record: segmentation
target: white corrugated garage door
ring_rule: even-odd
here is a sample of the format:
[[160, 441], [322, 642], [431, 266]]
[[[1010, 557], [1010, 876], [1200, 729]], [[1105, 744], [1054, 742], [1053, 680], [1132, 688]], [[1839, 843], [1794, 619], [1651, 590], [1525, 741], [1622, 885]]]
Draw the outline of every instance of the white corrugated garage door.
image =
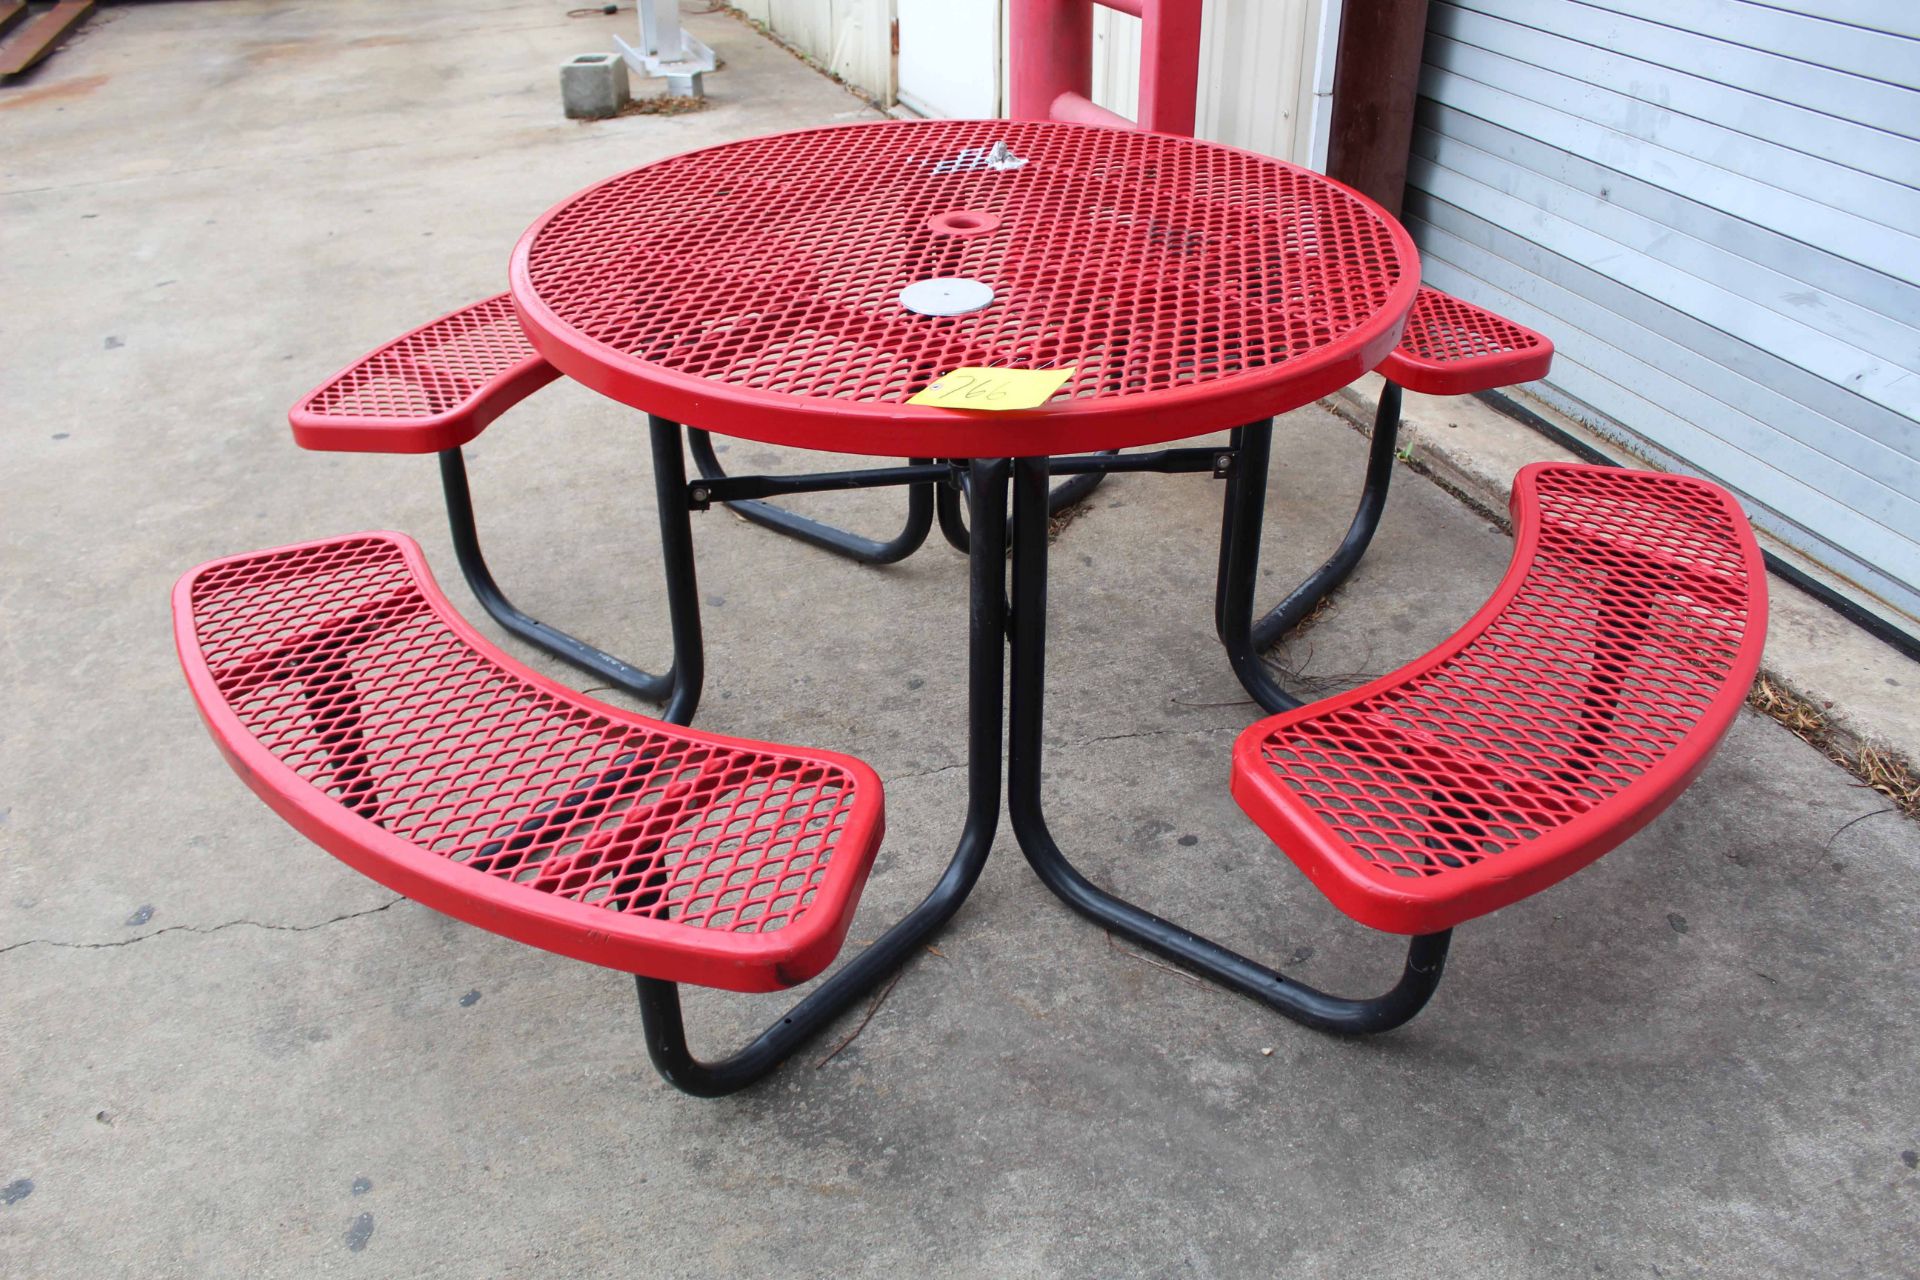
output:
[[1920, 629], [1920, 190], [1920, 1], [1906, 0], [1432, 0], [1405, 216], [1424, 253], [1427, 282], [1497, 309], [1554, 337], [1559, 352], [1551, 379], [1530, 389], [1637, 452], [1729, 485], [1768, 531], [1877, 598], [1878, 609], [1908, 631]]

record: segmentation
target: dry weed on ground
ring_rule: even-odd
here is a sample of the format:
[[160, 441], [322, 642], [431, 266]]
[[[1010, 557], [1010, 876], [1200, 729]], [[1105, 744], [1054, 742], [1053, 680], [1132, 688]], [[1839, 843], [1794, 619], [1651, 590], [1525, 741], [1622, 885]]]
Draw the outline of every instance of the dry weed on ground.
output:
[[1746, 699], [1749, 706], [1779, 723], [1850, 772], [1862, 782], [1887, 798], [1899, 812], [1910, 817], [1920, 816], [1920, 775], [1909, 760], [1871, 746], [1852, 748], [1841, 742], [1819, 708], [1762, 672]]

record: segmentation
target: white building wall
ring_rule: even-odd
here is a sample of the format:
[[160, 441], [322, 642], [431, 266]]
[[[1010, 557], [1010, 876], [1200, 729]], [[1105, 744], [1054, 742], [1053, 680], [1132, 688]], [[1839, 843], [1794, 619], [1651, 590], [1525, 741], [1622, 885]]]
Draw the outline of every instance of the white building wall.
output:
[[889, 106], [895, 99], [892, 41], [893, 0], [735, 0], [734, 8], [851, 85]]
[[[1249, 149], [1318, 168], [1324, 166], [1339, 0], [1205, 0], [1202, 12], [1202, 45], [1197, 130], [1200, 137]], [[1140, 19], [1102, 7], [1095, 10], [1094, 101], [1129, 118], [1137, 115]]]
[[[1324, 167], [1341, 0], [1203, 0], [1198, 126], [1199, 136], [1320, 168]], [[994, 22], [990, 0], [897, 0], [901, 16], [900, 91], [910, 106], [943, 115], [942, 101], [984, 102], [991, 87], [1000, 115], [1005, 113], [1006, 0], [1000, 0], [996, 41], [1001, 50], [999, 66], [986, 64], [974, 41], [956, 41], [944, 34], [955, 21]], [[1137, 114], [1140, 20], [1104, 7], [1095, 8], [1094, 101], [1129, 118]], [[957, 80], [979, 84], [980, 94], [941, 92]], [[938, 47], [913, 48], [917, 39]], [[799, 6], [806, 0], [771, 0]], [[830, 0], [809, 0], [823, 9]], [[938, 75], [927, 74], [938, 59]]]

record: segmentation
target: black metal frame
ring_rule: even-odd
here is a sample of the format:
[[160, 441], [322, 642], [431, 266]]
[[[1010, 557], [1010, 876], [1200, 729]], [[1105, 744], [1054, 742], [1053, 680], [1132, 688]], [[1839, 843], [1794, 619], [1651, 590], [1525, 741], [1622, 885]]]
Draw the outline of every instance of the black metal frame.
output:
[[458, 564], [471, 590], [490, 617], [511, 634], [610, 685], [645, 700], [666, 703], [660, 718], [679, 725], [691, 722], [704, 681], [698, 596], [688, 513], [690, 509], [677, 425], [651, 418], [652, 450], [673, 651], [667, 672], [655, 675], [534, 617], [515, 606], [496, 582], [481, 549], [462, 449], [456, 447], [439, 452], [438, 459], [450, 531]]
[[[1360, 506], [1338, 551], [1257, 624], [1251, 612], [1271, 442], [1271, 420], [1237, 428], [1228, 446], [956, 463], [913, 458], [906, 466], [792, 476], [727, 476], [706, 433], [656, 416], [648, 419], [674, 657], [665, 675], [652, 675], [524, 613], [501, 592], [481, 553], [463, 457], [458, 447], [439, 454], [450, 525], [461, 569], [486, 611], [511, 633], [601, 679], [646, 699], [665, 699], [664, 720], [690, 722], [701, 693], [705, 667], [690, 515], [719, 501], [751, 521], [865, 564], [900, 561], [923, 544], [936, 517], [947, 541], [970, 556], [968, 812], [955, 854], [923, 902], [743, 1048], [718, 1062], [700, 1061], [688, 1046], [677, 983], [635, 975], [649, 1057], [664, 1078], [687, 1093], [711, 1097], [733, 1093], [763, 1077], [901, 966], [958, 912], [985, 866], [999, 818], [1003, 759], [1014, 832], [1038, 877], [1071, 907], [1119, 935], [1313, 1028], [1351, 1034], [1385, 1031], [1413, 1017], [1430, 998], [1442, 975], [1450, 933], [1414, 937], [1398, 984], [1381, 996], [1357, 999], [1322, 993], [1092, 885], [1066, 858], [1048, 830], [1041, 800], [1049, 516], [1091, 492], [1111, 472], [1205, 473], [1226, 481], [1215, 605], [1217, 629], [1240, 680], [1272, 711], [1300, 704], [1267, 675], [1258, 651], [1301, 619], [1352, 572], [1377, 526], [1391, 472], [1401, 393], [1391, 382], [1381, 399]], [[881, 543], [789, 512], [761, 499], [787, 494], [885, 486], [908, 487], [908, 523], [896, 537]], [[699, 477], [689, 484], [681, 441], [683, 431]], [[1005, 579], [1009, 546], [1013, 552], [1011, 604]]]
[[996, 533], [1006, 527], [1006, 462], [990, 460], [971, 463], [970, 499], [975, 526], [990, 532], [976, 542], [970, 557], [970, 619], [968, 701], [968, 800], [965, 824], [951, 862], [929, 895], [911, 912], [738, 1052], [714, 1063], [695, 1058], [687, 1043], [677, 983], [636, 975], [636, 987], [649, 1056], [663, 1078], [687, 1093], [710, 1098], [735, 1092], [766, 1075], [907, 960], [952, 918], [973, 888], [985, 864], [1000, 815], [1004, 676], [1004, 598], [1005, 549]]
[[[696, 493], [696, 501], [720, 501], [748, 521], [859, 563], [875, 565], [895, 563], [908, 557], [924, 544], [936, 515], [944, 539], [963, 555], [969, 551], [968, 524], [963, 510], [967, 470], [964, 463], [949, 463], [951, 479], [944, 485], [916, 482], [909, 485], [907, 521], [898, 535], [883, 542], [798, 514], [758, 499], [769, 496], [831, 488], [856, 488], [903, 483], [898, 474], [907, 468], [880, 468], [832, 474], [839, 483], [813, 484], [825, 475], [790, 477], [732, 477], [723, 469], [708, 431], [687, 427], [688, 449], [707, 494]], [[1104, 480], [1107, 469], [1090, 469], [1076, 473], [1052, 493], [1050, 511], [1056, 513], [1087, 498]], [[933, 459], [910, 459], [910, 468], [931, 464]], [[755, 482], [751, 489], [731, 488], [742, 481]], [[799, 487], [783, 486], [782, 481], [798, 482]]]
[[[451, 537], [462, 574], [483, 608], [504, 630], [613, 687], [663, 705], [662, 720], [687, 725], [696, 711], [704, 681], [703, 637], [690, 515], [719, 501], [749, 521], [865, 565], [898, 563], [924, 545], [936, 520], [947, 543], [969, 556], [968, 799], [963, 830], [946, 871], [921, 903], [739, 1051], [719, 1061], [701, 1061], [688, 1046], [677, 982], [634, 975], [649, 1057], [663, 1078], [687, 1093], [709, 1097], [730, 1094], [764, 1077], [889, 975], [950, 921], [978, 882], [999, 821], [1003, 762], [1014, 832], [1029, 863], [1048, 888], [1084, 916], [1148, 949], [1313, 1028], [1353, 1034], [1385, 1031], [1413, 1017], [1431, 997], [1443, 971], [1451, 931], [1412, 938], [1400, 981], [1382, 996], [1354, 1000], [1319, 992], [1094, 886], [1066, 859], [1047, 827], [1041, 797], [1049, 517], [1089, 496], [1111, 472], [1207, 473], [1226, 482], [1215, 598], [1215, 627], [1242, 682], [1269, 711], [1301, 705], [1268, 676], [1258, 654], [1306, 616], [1352, 573], [1377, 527], [1390, 483], [1402, 389], [1388, 381], [1380, 399], [1359, 507], [1338, 550], [1277, 606], [1255, 622], [1251, 613], [1271, 441], [1271, 419], [1234, 429], [1227, 448], [1170, 448], [1138, 453], [962, 461], [912, 458], [906, 466], [792, 476], [728, 476], [708, 432], [653, 415], [649, 427], [672, 651], [666, 672], [653, 674], [524, 612], [499, 587], [481, 549], [463, 451], [458, 445], [437, 454]], [[887, 486], [908, 488], [906, 522], [894, 537], [878, 541], [786, 510], [764, 499], [789, 494]], [[687, 482], [686, 455], [691, 454], [698, 479]]]
[[[1085, 464], [1078, 470], [1063, 469], [1057, 474], [1068, 474], [1071, 478], [1051, 489], [1049, 495], [1049, 516], [1055, 515], [1084, 500], [1103, 482], [1107, 474], [1116, 471], [1157, 469], [1150, 467], [1133, 467], [1122, 464], [1096, 465], [1101, 459], [1117, 459], [1120, 455], [1116, 450], [1090, 455], [1054, 459], [1058, 464]], [[943, 538], [956, 550], [966, 554], [970, 547], [968, 523], [962, 512], [960, 494], [943, 494], [938, 496], [938, 519]], [[1006, 537], [1011, 537], [1010, 526]]]
[[[1441, 979], [1451, 931], [1412, 937], [1400, 980], [1385, 994], [1368, 998], [1339, 997], [1319, 991], [1098, 888], [1068, 861], [1049, 832], [1043, 810], [1042, 760], [1048, 549], [1045, 497], [1049, 481], [1047, 458], [1017, 459], [1013, 465], [1013, 563], [1008, 802], [1013, 828], [1025, 857], [1044, 884], [1074, 910], [1123, 937], [1311, 1028], [1345, 1034], [1373, 1034], [1402, 1025], [1425, 1006]], [[1256, 485], [1264, 485], [1270, 423], [1241, 428], [1227, 519], [1232, 546], [1223, 563], [1230, 576], [1225, 592], [1228, 629], [1248, 621], [1253, 565], [1246, 543], [1258, 537], [1259, 520], [1246, 518], [1247, 509], [1258, 510]]]
[[[651, 429], [663, 546], [671, 539], [686, 545], [666, 558], [669, 612], [675, 635], [673, 660], [664, 674], [653, 674], [522, 611], [501, 590], [482, 554], [462, 450], [457, 447], [439, 453], [442, 485], [456, 557], [465, 579], [486, 612], [509, 633], [636, 697], [668, 703], [662, 717], [679, 724], [691, 719], [700, 694], [699, 617], [687, 513], [720, 501], [747, 520], [864, 564], [887, 564], [902, 560], [923, 545], [936, 518], [945, 539], [963, 553], [970, 549], [968, 522], [961, 512], [968, 488], [965, 465], [919, 458], [902, 467], [790, 476], [729, 477], [720, 466], [708, 432], [683, 428], [700, 481], [689, 486], [679, 443], [661, 440], [664, 419], [651, 418]], [[1235, 429], [1227, 449], [1175, 448], [1129, 454], [1108, 452], [1051, 459], [1051, 474], [1069, 478], [1048, 492], [1049, 516], [1087, 497], [1110, 472], [1203, 472], [1231, 480], [1225, 497], [1215, 605], [1216, 628], [1239, 678], [1261, 706], [1273, 712], [1301, 705], [1269, 676], [1259, 655], [1306, 616], [1353, 572], [1379, 524], [1392, 474], [1402, 396], [1400, 386], [1386, 382], [1377, 408], [1362, 495], [1348, 531], [1335, 554], [1257, 622], [1251, 618], [1271, 440], [1271, 420]], [[793, 513], [760, 499], [794, 493], [899, 485], [908, 487], [908, 518], [900, 533], [883, 543]], [[681, 633], [691, 635], [691, 655]]]
[[1215, 603], [1215, 626], [1237, 677], [1261, 707], [1271, 713], [1298, 708], [1303, 702], [1276, 683], [1260, 655], [1296, 626], [1351, 575], [1368, 547], [1383, 514], [1395, 460], [1403, 390], [1390, 380], [1384, 384], [1376, 410], [1362, 492], [1350, 526], [1334, 553], [1272, 609], [1255, 621], [1253, 613], [1271, 448], [1271, 419], [1236, 429], [1230, 438], [1235, 470], [1223, 507]]
[[1362, 492], [1349, 528], [1335, 552], [1279, 604], [1252, 625], [1253, 647], [1264, 651], [1301, 622], [1329, 594], [1348, 578], [1366, 551], [1383, 514], [1397, 454], [1397, 439], [1401, 416], [1402, 388], [1389, 380], [1383, 384], [1374, 419]]
[[[746, 520], [840, 556], [868, 565], [890, 564], [905, 559], [924, 544], [933, 525], [935, 499], [933, 484], [916, 482], [908, 486], [908, 507], [905, 525], [895, 537], [882, 542], [786, 510], [746, 493], [730, 497], [719, 496], [723, 486], [736, 482], [721, 466], [708, 431], [687, 427], [688, 450], [708, 493]], [[910, 465], [927, 465], [931, 459], [912, 459]], [[767, 496], [783, 490], [769, 487], [759, 492]], [[867, 486], [851, 483], [832, 487], [850, 488]], [[780, 477], [752, 477], [763, 481], [777, 481]], [[861, 473], [838, 473], [846, 477]], [[898, 483], [890, 479], [876, 483]]]
[[[1258, 666], [1250, 606], [1271, 438], [1271, 421], [1240, 427], [1228, 447], [973, 462], [968, 467], [917, 460], [906, 466], [780, 477], [707, 475], [686, 484], [674, 424], [655, 418], [653, 440], [664, 540], [672, 563], [684, 552], [687, 572], [668, 573], [686, 598], [692, 631], [676, 630], [676, 652], [694, 654], [697, 685], [699, 632], [686, 513], [719, 503], [774, 513], [773, 527], [814, 541], [792, 515], [758, 501], [765, 496], [896, 485], [934, 494], [944, 528], [985, 530], [964, 540], [970, 563], [968, 803], [965, 825], [949, 867], [922, 903], [738, 1052], [712, 1063], [695, 1058], [687, 1040], [677, 983], [636, 975], [636, 988], [650, 1060], [665, 1079], [687, 1093], [710, 1097], [729, 1094], [760, 1080], [901, 966], [958, 911], [984, 869], [999, 816], [1003, 692], [1007, 694], [1007, 797], [1017, 840], [1039, 878], [1070, 906], [1113, 932], [1312, 1028], [1346, 1034], [1376, 1033], [1401, 1025], [1425, 1006], [1441, 979], [1451, 932], [1413, 937], [1397, 985], [1376, 998], [1339, 997], [1313, 988], [1095, 887], [1066, 859], [1047, 827], [1041, 794], [1049, 517], [1061, 489], [1050, 486], [1054, 474], [1096, 479], [1112, 471], [1208, 474], [1227, 481], [1215, 619], [1243, 682], [1250, 665], [1277, 697], [1297, 706]], [[1378, 425], [1359, 512], [1340, 550], [1268, 618], [1309, 610], [1350, 573], [1378, 521], [1390, 469], [1398, 388]], [[1011, 604], [1005, 579], [1009, 537], [1012, 551]], [[1002, 639], [1012, 647], [1010, 693]], [[956, 513], [963, 495], [972, 517], [963, 524]]]

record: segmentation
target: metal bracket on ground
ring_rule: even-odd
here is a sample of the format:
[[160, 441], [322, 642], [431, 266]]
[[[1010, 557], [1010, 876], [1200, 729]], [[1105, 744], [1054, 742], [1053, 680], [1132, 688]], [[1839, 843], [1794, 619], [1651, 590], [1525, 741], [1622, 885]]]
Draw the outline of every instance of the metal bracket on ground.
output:
[[666, 78], [670, 95], [686, 97], [704, 97], [703, 74], [717, 69], [717, 59], [709, 47], [681, 28], [678, 0], [638, 0], [641, 34], [640, 47], [635, 47], [615, 35], [614, 40], [628, 65], [646, 76]]

